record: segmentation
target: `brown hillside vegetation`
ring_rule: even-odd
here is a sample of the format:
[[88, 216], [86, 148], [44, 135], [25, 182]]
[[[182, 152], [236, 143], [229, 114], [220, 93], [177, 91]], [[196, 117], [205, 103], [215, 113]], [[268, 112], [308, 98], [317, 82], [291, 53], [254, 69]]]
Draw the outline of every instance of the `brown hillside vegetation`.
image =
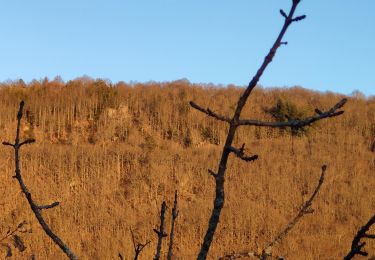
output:
[[[22, 81], [5, 83], [0, 88], [0, 140], [13, 140], [19, 101], [25, 100], [25, 119], [22, 126], [22, 137], [36, 138], [37, 143], [23, 148], [21, 158], [23, 176], [36, 200], [46, 204], [59, 200], [62, 205], [43, 213], [48, 223], [81, 259], [118, 259], [119, 252], [128, 260], [134, 255], [130, 227], [138, 241], [152, 240], [142, 253], [140, 259], [151, 259], [155, 252], [157, 238], [152, 230], [158, 225], [161, 201], [166, 200], [169, 213], [173, 203], [175, 189], [179, 192], [179, 216], [176, 220], [174, 250], [177, 259], [194, 259], [198, 253], [211, 211], [214, 192], [214, 181], [206, 169], [216, 167], [226, 133], [226, 125], [203, 115], [189, 106], [190, 99], [225, 115], [230, 115], [242, 90], [234, 86], [222, 87], [192, 84], [185, 80], [166, 83], [128, 84], [82, 78], [65, 83], [57, 80], [34, 81], [26, 86]], [[375, 153], [371, 151], [375, 137], [375, 98], [350, 97], [343, 116], [318, 122], [301, 134], [292, 134], [287, 130], [248, 127], [237, 129], [236, 146], [241, 146], [245, 141], [250, 153], [258, 153], [259, 159], [251, 164], [236, 160], [229, 160], [226, 186], [227, 198], [209, 256], [211, 260], [233, 251], [258, 251], [286, 225], [313, 190], [319, 178], [321, 165], [327, 164], [328, 168], [325, 182], [313, 205], [316, 213], [305, 216], [273, 252], [289, 259], [340, 259], [345, 255], [358, 228], [374, 214], [375, 204]], [[26, 247], [23, 252], [12, 251], [14, 259], [30, 259], [32, 254], [37, 259], [64, 259], [64, 255], [43, 233], [27, 205], [14, 179], [14, 161], [11, 151], [0, 145], [0, 203], [1, 207], [0, 238], [23, 221], [27, 221], [33, 232], [20, 234]], [[273, 121], [272, 110], [279, 102], [290, 102], [299, 113], [313, 114], [316, 107], [327, 109], [343, 96], [337, 94], [312, 92], [298, 87], [289, 89], [255, 89], [243, 112], [243, 117]], [[375, 255], [375, 243], [370, 241], [366, 246], [368, 252]], [[169, 233], [170, 214], [166, 214], [166, 232]], [[167, 241], [163, 244], [162, 259], [166, 257]], [[2, 257], [6, 255], [7, 249], [3, 246], [1, 250]]]

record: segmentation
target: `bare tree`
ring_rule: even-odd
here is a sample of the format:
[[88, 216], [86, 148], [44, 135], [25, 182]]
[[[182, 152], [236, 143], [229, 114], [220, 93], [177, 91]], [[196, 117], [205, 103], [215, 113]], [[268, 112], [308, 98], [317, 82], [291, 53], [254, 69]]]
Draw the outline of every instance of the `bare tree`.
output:
[[13, 176], [19, 183], [20, 187], [26, 198], [35, 216], [45, 232], [53, 241], [57, 245], [58, 245], [63, 252], [71, 259], [77, 259], [77, 258], [71, 249], [53, 232], [45, 221], [42, 215], [42, 210], [46, 209], [50, 209], [55, 207], [59, 205], [59, 202], [54, 202], [50, 204], [46, 205], [39, 205], [34, 201], [30, 192], [25, 183], [21, 174], [20, 163], [20, 149], [23, 145], [28, 144], [34, 143], [36, 139], [27, 139], [21, 142], [20, 139], [20, 132], [21, 120], [23, 115], [24, 101], [20, 101], [19, 110], [17, 116], [17, 124], [15, 140], [14, 144], [7, 142], [3, 142], [3, 145], [11, 146], [14, 150], [15, 162], [15, 176]]
[[366, 238], [369, 239], [375, 239], [375, 234], [369, 234], [368, 232], [370, 228], [374, 225], [375, 225], [375, 215], [373, 215], [367, 223], [359, 229], [352, 242], [351, 250], [349, 252], [344, 258], [344, 260], [348, 260], [352, 259], [355, 255], [368, 256], [368, 253], [363, 249], [366, 244], [366, 242], [361, 242], [361, 240]]
[[228, 117], [215, 112], [208, 108], [205, 108], [191, 101], [190, 105], [194, 108], [217, 120], [227, 123], [229, 128], [225, 143], [219, 163], [217, 173], [210, 169], [209, 172], [215, 179], [215, 193], [214, 206], [212, 210], [207, 229], [197, 259], [201, 260], [206, 258], [210, 248], [220, 217], [222, 209], [224, 205], [225, 197], [224, 185], [228, 159], [230, 154], [232, 153], [242, 160], [249, 162], [257, 159], [258, 155], [249, 156], [245, 155], [245, 144], [240, 148], [236, 148], [232, 146], [236, 131], [238, 127], [247, 125], [248, 126], [283, 127], [290, 127], [296, 129], [309, 125], [319, 120], [336, 116], [341, 115], [344, 111], [337, 111], [345, 104], [347, 100], [343, 99], [327, 111], [315, 110], [316, 115], [300, 120], [296, 120], [291, 118], [286, 122], [265, 122], [257, 120], [247, 119], [240, 119], [241, 113], [252, 91], [256, 86], [260, 78], [267, 67], [274, 57], [278, 48], [282, 45], [286, 45], [288, 43], [283, 41], [283, 37], [291, 24], [303, 20], [306, 16], [304, 15], [295, 17], [294, 15], [300, 0], [293, 0], [291, 8], [288, 14], [281, 9], [280, 12], [284, 19], [284, 23], [280, 32], [270, 50], [256, 73], [239, 99], [234, 113], [232, 117]]

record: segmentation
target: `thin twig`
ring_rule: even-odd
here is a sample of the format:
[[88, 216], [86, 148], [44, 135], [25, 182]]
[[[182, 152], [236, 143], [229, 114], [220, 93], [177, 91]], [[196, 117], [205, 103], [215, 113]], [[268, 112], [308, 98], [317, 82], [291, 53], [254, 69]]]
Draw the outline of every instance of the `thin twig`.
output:
[[261, 254], [254, 252], [244, 252], [238, 253], [236, 252], [227, 254], [218, 260], [231, 259], [235, 259], [247, 257], [255, 257], [262, 260], [266, 260], [269, 256], [277, 259], [281, 259], [284, 257], [278, 256], [272, 256], [272, 247], [277, 243], [281, 241], [292, 229], [304, 215], [308, 214], [313, 213], [313, 209], [311, 207], [313, 201], [320, 189], [324, 181], [325, 174], [327, 167], [326, 165], [323, 165], [321, 169], [322, 169], [321, 175], [319, 179], [318, 184], [310, 197], [302, 206], [298, 213], [286, 226], [282, 231], [278, 233], [272, 241], [265, 245], [264, 249], [263, 249]]
[[253, 161], [257, 159], [258, 159], [258, 155], [248, 156], [246, 156], [244, 152], [245, 150], [245, 145], [244, 143], [240, 149], [238, 149], [231, 146], [226, 148], [231, 152], [232, 152], [239, 158], [247, 162]]
[[32, 139], [29, 139], [23, 142], [20, 142], [20, 129], [21, 121], [23, 113], [24, 101], [20, 101], [19, 110], [17, 116], [17, 124], [16, 135], [14, 144], [7, 142], [3, 142], [4, 145], [9, 145], [14, 148], [15, 156], [15, 177], [18, 181], [22, 191], [24, 194], [35, 216], [45, 232], [53, 241], [54, 243], [58, 245], [63, 252], [71, 259], [77, 259], [77, 258], [71, 249], [53, 232], [45, 221], [40, 211], [43, 209], [51, 208], [59, 204], [56, 202], [50, 205], [44, 206], [40, 206], [35, 203], [30, 192], [25, 184], [21, 174], [20, 165], [20, 149], [22, 145], [32, 143], [36, 140]]
[[366, 238], [371, 239], [375, 239], [375, 234], [369, 234], [367, 233], [372, 226], [373, 225], [375, 225], [375, 215], [373, 215], [370, 219], [365, 225], [360, 228], [353, 240], [350, 252], [344, 257], [344, 260], [348, 260], [352, 259], [355, 255], [368, 256], [368, 253], [365, 251], [363, 249], [366, 244], [366, 242], [361, 242], [361, 239]]
[[262, 260], [266, 259], [268, 255], [269, 256], [272, 255], [272, 247], [277, 243], [283, 239], [298, 222], [304, 215], [313, 213], [314, 211], [311, 207], [313, 201], [320, 189], [324, 181], [325, 174], [327, 167], [326, 165], [323, 165], [321, 169], [322, 170], [321, 175], [319, 179], [318, 185], [316, 187], [310, 198], [303, 204], [299, 212], [298, 213], [288, 224], [273, 240], [266, 245], [262, 251]]
[[194, 108], [220, 121], [224, 121], [225, 122], [230, 123], [230, 118], [220, 115], [214, 112], [210, 109], [209, 108], [205, 109], [195, 103], [196, 102], [190, 101], [190, 105]]
[[177, 208], [177, 189], [175, 192], [174, 203], [174, 205], [171, 212], [172, 217], [171, 224], [170, 239], [168, 252], [167, 259], [170, 260], [172, 259], [173, 251], [173, 245], [174, 233], [175, 221], [178, 216], [179, 212]]
[[[130, 229], [130, 230], [132, 238], [133, 245], [135, 253], [134, 260], [137, 260], [139, 256], [142, 251], [151, 241], [147, 241], [146, 243], [142, 244], [143, 243], [138, 243], [135, 241], [135, 237], [133, 232], [131, 228]], [[121, 253], [120, 255], [119, 253], [120, 258], [122, 257]]]
[[2, 242], [20, 230], [20, 229], [28, 222], [24, 221], [20, 223], [20, 225], [19, 223], [17, 227], [12, 230], [9, 230], [5, 236], [0, 239], [0, 243]]
[[157, 234], [158, 238], [157, 250], [155, 255], [154, 260], [159, 260], [160, 258], [161, 251], [162, 245], [162, 239], [168, 235], [164, 232], [164, 223], [165, 217], [166, 205], [165, 201], [163, 201], [161, 207], [160, 219], [160, 223], [159, 230], [155, 229], [154, 230], [155, 233]]
[[[320, 110], [316, 109], [315, 112], [319, 111], [320, 112], [315, 115], [304, 119], [296, 120], [290, 120], [286, 122], [266, 122], [255, 120], [240, 120], [238, 124], [241, 125], [246, 125], [272, 127], [284, 127], [301, 128], [305, 126], [309, 125], [317, 121], [328, 118], [338, 116], [344, 113], [344, 111], [336, 111], [339, 109], [347, 102], [347, 98], [344, 98], [329, 110], [325, 112], [321, 112]], [[336, 106], [339, 105], [341, 106]]]

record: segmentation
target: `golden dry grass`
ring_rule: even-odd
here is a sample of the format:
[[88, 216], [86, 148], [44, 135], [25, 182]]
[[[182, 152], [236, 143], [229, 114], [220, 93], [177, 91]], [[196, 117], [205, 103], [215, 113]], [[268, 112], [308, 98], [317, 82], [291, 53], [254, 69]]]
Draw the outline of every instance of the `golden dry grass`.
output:
[[[13, 140], [16, 113], [20, 99], [24, 99], [28, 112], [23, 125], [23, 136], [35, 137], [38, 143], [22, 148], [22, 174], [37, 202], [46, 204], [56, 200], [61, 201], [61, 206], [44, 212], [47, 222], [76, 253], [82, 259], [117, 259], [120, 251], [126, 259], [131, 259], [133, 252], [129, 227], [133, 229], [139, 241], [153, 241], [142, 253], [141, 259], [151, 259], [156, 249], [156, 236], [152, 230], [157, 226], [160, 204], [164, 199], [172, 207], [174, 190], [178, 189], [180, 214], [176, 222], [175, 247], [176, 259], [195, 259], [208, 223], [214, 193], [214, 182], [207, 169], [217, 167], [227, 127], [189, 108], [187, 101], [191, 100], [227, 115], [231, 114], [241, 90], [235, 87], [221, 88], [193, 85], [185, 81], [128, 85], [122, 83], [109, 87], [107, 82], [79, 79], [65, 84], [57, 81], [33, 82], [26, 87], [19, 83], [4, 84], [0, 89], [0, 140]], [[317, 184], [322, 163], [328, 165], [326, 181], [313, 205], [315, 213], [305, 217], [274, 251], [290, 259], [339, 259], [346, 255], [356, 230], [374, 214], [375, 204], [375, 154], [369, 150], [375, 134], [375, 99], [350, 98], [343, 116], [319, 122], [304, 137], [292, 137], [283, 131], [265, 128], [240, 128], [236, 137], [236, 144], [246, 143], [250, 153], [260, 155], [259, 160], [247, 164], [231, 156], [228, 168], [226, 182], [227, 199], [209, 257], [215, 259], [227, 252], [235, 251], [258, 250], [287, 224]], [[23, 253], [14, 252], [14, 259], [29, 259], [33, 253], [37, 259], [64, 259], [64, 255], [41, 230], [15, 180], [10, 177], [14, 174], [13, 155], [8, 147], [0, 146], [0, 203], [1, 207], [0, 236], [23, 220], [30, 222], [32, 232], [22, 235], [27, 248]], [[336, 94], [311, 92], [300, 88], [267, 90], [256, 89], [245, 108], [243, 117], [268, 120], [273, 118], [263, 110], [274, 105], [281, 95], [312, 114], [315, 107], [327, 109], [342, 97]], [[375, 255], [375, 243], [369, 243], [366, 248]], [[170, 227], [170, 214], [167, 218], [167, 232]], [[168, 248], [165, 241], [163, 254]]]

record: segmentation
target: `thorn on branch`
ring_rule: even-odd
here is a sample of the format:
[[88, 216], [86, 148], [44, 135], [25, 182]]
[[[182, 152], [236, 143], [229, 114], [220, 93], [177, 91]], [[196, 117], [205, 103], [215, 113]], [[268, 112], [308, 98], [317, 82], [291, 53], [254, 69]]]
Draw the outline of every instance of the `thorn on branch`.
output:
[[55, 207], [59, 205], [61, 203], [57, 202], [53, 202], [52, 204], [46, 205], [41, 205], [36, 207], [40, 210], [46, 209], [50, 209]]
[[287, 45], [289, 43], [287, 41], [284, 41], [280, 42], [280, 45]]
[[302, 16], [298, 16], [292, 19], [292, 22], [297, 22], [302, 20], [306, 18], [306, 15], [300, 15]]
[[315, 112], [319, 115], [321, 115], [323, 112], [317, 108], [316, 107]]
[[19, 146], [25, 145], [26, 144], [30, 144], [36, 142], [36, 140], [34, 139], [28, 139], [24, 141], [19, 144]]
[[1, 143], [4, 145], [9, 146], [15, 147], [13, 146], [15, 145], [10, 143], [5, 141]]
[[210, 169], [208, 169], [208, 171], [210, 174], [211, 175], [216, 179], [217, 177], [217, 173], [216, 173]]
[[287, 19], [287, 15], [283, 9], [280, 9], [280, 14], [286, 19]]
[[244, 149], [245, 144], [243, 144], [240, 149], [235, 148], [231, 146], [227, 147], [226, 147], [229, 151], [234, 153], [237, 157], [247, 162], [253, 161], [257, 159], [258, 159], [258, 155], [248, 156], [245, 155], [244, 151], [245, 147]]

